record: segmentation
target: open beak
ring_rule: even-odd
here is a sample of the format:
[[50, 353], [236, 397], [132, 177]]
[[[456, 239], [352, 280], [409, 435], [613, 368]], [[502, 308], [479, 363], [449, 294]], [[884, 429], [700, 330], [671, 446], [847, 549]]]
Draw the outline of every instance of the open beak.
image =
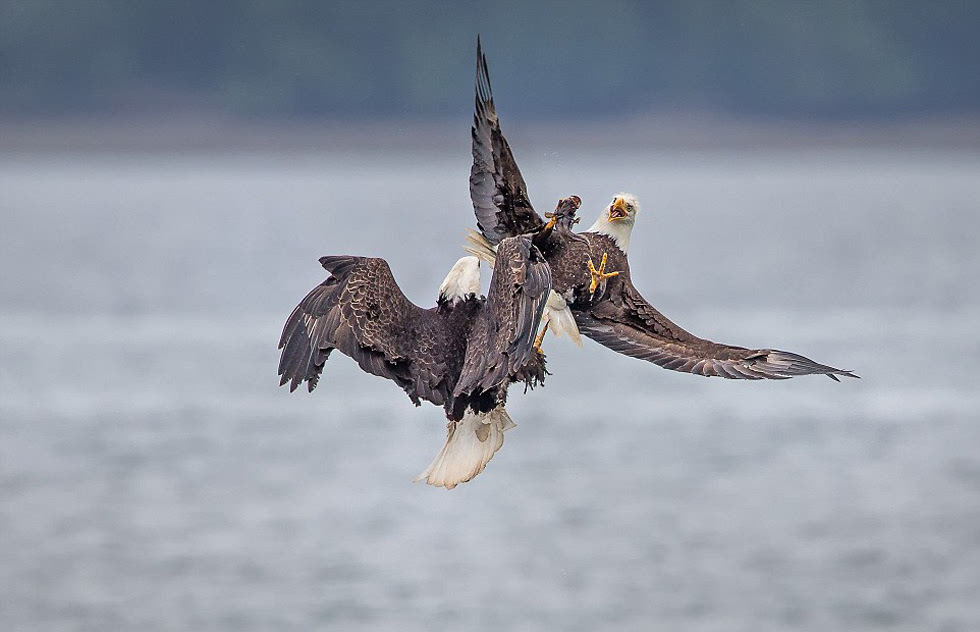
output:
[[608, 213], [610, 221], [615, 221], [625, 219], [628, 217], [628, 213], [625, 200], [620, 197], [616, 197], [609, 209]]

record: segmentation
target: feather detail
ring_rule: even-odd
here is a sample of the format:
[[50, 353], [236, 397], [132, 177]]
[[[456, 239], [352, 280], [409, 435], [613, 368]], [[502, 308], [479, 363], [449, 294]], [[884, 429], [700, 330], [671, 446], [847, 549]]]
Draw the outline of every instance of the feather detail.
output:
[[472, 229], [467, 229], [466, 242], [463, 247], [466, 252], [476, 257], [482, 261], [489, 263], [492, 269], [496, 256], [496, 246], [492, 244], [480, 233]]
[[577, 346], [582, 347], [582, 341], [579, 330], [574, 317], [566, 302], [559, 294], [552, 290], [549, 294], [542, 319], [542, 326], [547, 324], [550, 330], [559, 338], [564, 332]]
[[494, 103], [486, 61], [478, 39], [473, 126], [471, 130], [473, 165], [470, 174], [470, 195], [479, 229], [491, 243], [499, 243], [503, 238], [537, 232], [545, 223], [534, 210], [529, 199], [526, 185], [509, 146], [501, 131]]

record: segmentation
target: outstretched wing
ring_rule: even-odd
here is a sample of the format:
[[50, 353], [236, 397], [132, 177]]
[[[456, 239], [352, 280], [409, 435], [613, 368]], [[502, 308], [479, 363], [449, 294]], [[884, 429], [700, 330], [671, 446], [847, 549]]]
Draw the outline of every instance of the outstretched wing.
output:
[[507, 383], [510, 377], [524, 366], [532, 352], [534, 339], [551, 285], [550, 267], [528, 237], [505, 238], [498, 246], [486, 309], [472, 330], [467, 346], [462, 372], [454, 392], [457, 401], [464, 402], [471, 396], [487, 392]]
[[819, 364], [795, 353], [770, 349], [752, 349], [715, 343], [695, 336], [676, 325], [649, 304], [627, 279], [623, 282], [621, 294], [599, 303], [592, 308], [574, 312], [579, 331], [603, 345], [625, 355], [652, 362], [667, 369], [707, 376], [719, 376], [732, 379], [785, 379], [806, 374], [824, 374], [835, 380], [840, 376], [859, 377], [850, 372]]
[[279, 366], [280, 386], [289, 382], [291, 392], [306, 380], [310, 392], [315, 388], [326, 359], [334, 347], [355, 360], [364, 371], [393, 380], [406, 391], [417, 405], [421, 398], [442, 406], [449, 394], [444, 366], [436, 354], [430, 353], [433, 333], [425, 327], [431, 313], [415, 305], [404, 296], [383, 259], [348, 256], [321, 257], [320, 262], [331, 274], [330, 278], [312, 290], [292, 312], [286, 322], [279, 344], [282, 353]]
[[540, 216], [535, 212], [529, 200], [526, 185], [508, 144], [501, 131], [493, 99], [485, 57], [478, 38], [475, 95], [475, 113], [471, 130], [473, 159], [470, 178], [470, 194], [480, 231], [494, 246], [504, 238], [537, 231], [544, 223]]

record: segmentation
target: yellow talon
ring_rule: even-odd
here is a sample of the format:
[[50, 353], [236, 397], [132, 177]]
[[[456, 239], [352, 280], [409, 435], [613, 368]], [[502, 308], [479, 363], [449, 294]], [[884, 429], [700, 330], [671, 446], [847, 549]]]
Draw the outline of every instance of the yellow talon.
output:
[[587, 261], [588, 267], [592, 278], [589, 289], [590, 294], [595, 292], [601, 281], [619, 275], [620, 271], [609, 272], [605, 272], [605, 268], [607, 261], [607, 253], [604, 252], [598, 270], [594, 265], [591, 258]]
[[543, 230], [550, 230], [554, 228], [557, 223], [558, 219], [555, 214], [551, 214], [549, 220], [545, 226]]

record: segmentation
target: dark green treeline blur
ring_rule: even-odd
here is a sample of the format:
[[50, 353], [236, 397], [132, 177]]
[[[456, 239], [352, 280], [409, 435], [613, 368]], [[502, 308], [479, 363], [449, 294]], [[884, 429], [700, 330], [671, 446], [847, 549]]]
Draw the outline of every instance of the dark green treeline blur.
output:
[[910, 0], [669, 2], [609, 1], [377, 2], [222, 0], [125, 1], [0, 0], [0, 115], [163, 113], [184, 110], [277, 118], [440, 116], [468, 111], [476, 34], [482, 34], [497, 94], [507, 93], [507, 115], [533, 117], [590, 117], [693, 109], [748, 115], [843, 117], [927, 113], [977, 113], [980, 107], [980, 2]]

